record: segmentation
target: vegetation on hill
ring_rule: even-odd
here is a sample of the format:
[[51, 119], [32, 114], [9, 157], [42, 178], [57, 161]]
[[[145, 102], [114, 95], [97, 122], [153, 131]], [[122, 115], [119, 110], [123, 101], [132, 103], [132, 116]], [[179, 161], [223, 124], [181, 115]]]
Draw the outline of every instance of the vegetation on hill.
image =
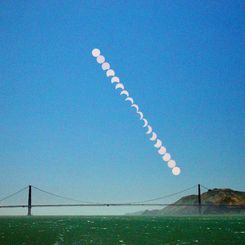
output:
[[[201, 195], [202, 206], [201, 210], [202, 214], [245, 214], [245, 192], [230, 190], [232, 189], [213, 189], [206, 192]], [[199, 214], [198, 199], [198, 195], [189, 195], [184, 197], [183, 197], [171, 205], [159, 210], [147, 210], [141, 213], [143, 215], [192, 215]], [[187, 206], [192, 205], [194, 206]]]

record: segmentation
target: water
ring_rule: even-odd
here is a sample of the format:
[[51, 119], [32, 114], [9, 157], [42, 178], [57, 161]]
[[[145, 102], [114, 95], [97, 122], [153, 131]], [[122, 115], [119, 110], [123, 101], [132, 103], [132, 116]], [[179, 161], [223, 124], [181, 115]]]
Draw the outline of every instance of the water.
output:
[[196, 217], [151, 217], [107, 216], [103, 217], [99, 216], [79, 217], [80, 216], [50, 217], [0, 217], [0, 245], [22, 245], [26, 244], [31, 245], [150, 245], [173, 244], [236, 244], [238, 245], [245, 244], [245, 216], [239, 216], [215, 217], [210, 216]]

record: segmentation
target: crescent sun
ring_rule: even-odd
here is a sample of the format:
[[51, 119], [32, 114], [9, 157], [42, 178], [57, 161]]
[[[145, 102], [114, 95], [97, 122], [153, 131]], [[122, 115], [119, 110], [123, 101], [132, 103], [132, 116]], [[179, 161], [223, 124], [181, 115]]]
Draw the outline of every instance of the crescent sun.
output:
[[139, 109], [139, 108], [137, 104], [134, 104], [130, 106], [135, 108], [138, 113]]
[[116, 83], [114, 82], [119, 83], [120, 81], [120, 79], [118, 77], [114, 76], [113, 78], [112, 76], [111, 83]]
[[123, 90], [120, 94], [121, 95], [126, 95], [128, 97], [129, 96], [129, 92], [127, 90]]
[[148, 132], [147, 130], [146, 134], [150, 134], [152, 132], [152, 128], [149, 124], [147, 127], [148, 127]]
[[114, 76], [115, 76], [115, 71], [111, 69], [109, 69], [109, 71], [108, 69], [106, 73], [107, 77]]
[[155, 141], [157, 139], [157, 135], [154, 131], [152, 134], [152, 137], [150, 139], [151, 141]]
[[157, 141], [154, 146], [154, 147], [159, 148], [162, 146], [162, 141], [158, 139], [157, 140]]
[[137, 114], [141, 115], [140, 116], [140, 120], [144, 119], [143, 118], [143, 113], [139, 111], [137, 111]]
[[124, 100], [126, 101], [130, 101], [132, 105], [134, 102], [134, 101], [132, 97], [128, 97]]
[[158, 153], [161, 155], [164, 155], [166, 152], [166, 148], [163, 146], [161, 146], [159, 150], [158, 149]]
[[148, 124], [148, 122], [145, 118], [141, 119], [145, 122], [144, 123], [143, 127], [146, 127]]
[[115, 87], [115, 89], [119, 89], [120, 87], [120, 89], [124, 90], [124, 85], [122, 83], [118, 83]]

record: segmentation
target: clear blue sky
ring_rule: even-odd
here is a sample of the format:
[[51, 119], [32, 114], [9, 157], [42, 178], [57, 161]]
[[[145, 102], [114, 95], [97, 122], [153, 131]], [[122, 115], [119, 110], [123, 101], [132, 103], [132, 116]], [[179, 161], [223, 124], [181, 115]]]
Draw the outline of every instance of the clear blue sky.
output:
[[[152, 198], [177, 191], [198, 183], [211, 187], [228, 187], [244, 191], [244, 148], [244, 127], [245, 123], [244, 108], [244, 58], [243, 53], [244, 35], [244, 8], [241, 1], [198, 1], [0, 1], [0, 27], [1, 31], [0, 48], [1, 55], [0, 100], [0, 197], [31, 184], [47, 190], [84, 200], [117, 202]], [[140, 107], [182, 170], [182, 174], [175, 178], [169, 169], [163, 162], [146, 136], [141, 123], [133, 110], [123, 101], [92, 56], [90, 51], [95, 47], [100, 48]]]

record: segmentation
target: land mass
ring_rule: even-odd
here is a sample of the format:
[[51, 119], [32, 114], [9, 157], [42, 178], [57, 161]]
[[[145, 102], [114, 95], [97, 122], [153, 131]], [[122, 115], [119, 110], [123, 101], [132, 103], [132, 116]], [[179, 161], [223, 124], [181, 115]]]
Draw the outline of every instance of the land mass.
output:
[[[245, 192], [232, 190], [233, 189], [220, 189], [214, 188], [216, 189], [209, 190], [201, 195], [201, 205], [202, 203], [201, 212], [203, 214], [245, 214]], [[174, 215], [195, 215], [199, 214], [198, 199], [198, 195], [189, 195], [181, 198], [173, 204], [169, 205], [162, 209], [152, 210], [146, 210], [140, 213], [140, 215], [151, 216]], [[192, 204], [194, 206], [188, 206]]]

